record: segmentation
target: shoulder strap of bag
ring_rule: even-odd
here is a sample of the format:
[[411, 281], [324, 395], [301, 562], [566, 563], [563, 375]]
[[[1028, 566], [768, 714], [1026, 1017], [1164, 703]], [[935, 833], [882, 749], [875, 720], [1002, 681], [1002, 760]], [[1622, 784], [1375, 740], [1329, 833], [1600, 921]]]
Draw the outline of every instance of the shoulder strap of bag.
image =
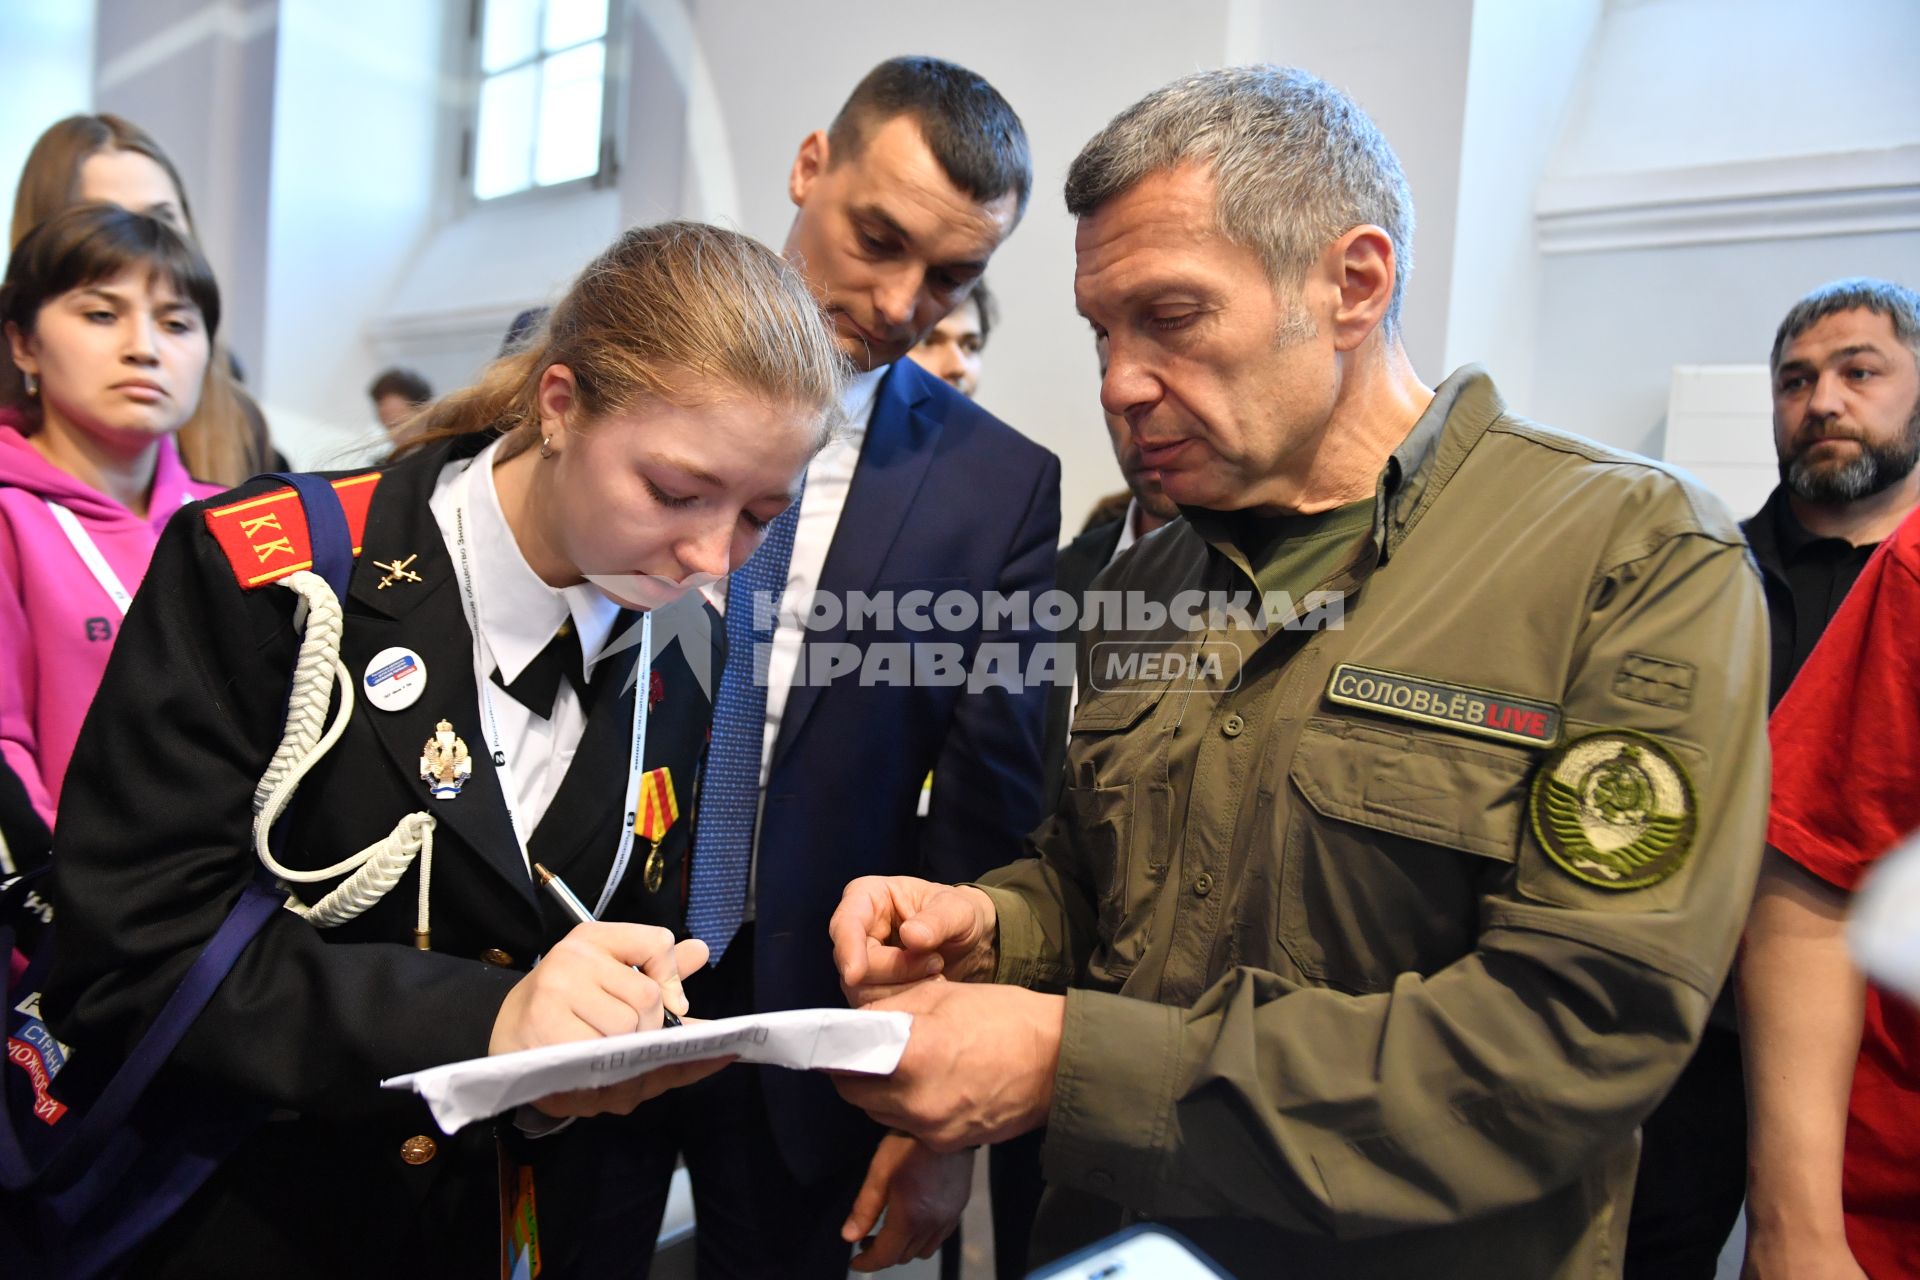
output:
[[[37, 1169], [32, 1166], [15, 1127], [19, 1119], [10, 1107], [0, 1107], [0, 1188], [18, 1191], [37, 1181], [57, 1185], [84, 1166], [113, 1132], [125, 1123], [140, 1097], [202, 1011], [250, 941], [284, 903], [286, 895], [257, 877], [246, 886], [232, 909], [189, 968], [151, 1025], [83, 1115], [72, 1117], [73, 1127], [54, 1156]], [[313, 547], [314, 571], [327, 581], [338, 597], [345, 594], [354, 561], [351, 533], [333, 485], [316, 475], [274, 473], [295, 487], [305, 508]], [[16, 992], [12, 974], [6, 985], [10, 1003]], [[7, 951], [11, 954], [11, 930], [6, 930]]]
[[58, 1185], [92, 1159], [100, 1144], [126, 1121], [144, 1092], [233, 967], [242, 951], [284, 902], [284, 894], [255, 882], [249, 885], [175, 988], [162, 1010], [95, 1101], [75, 1121], [75, 1128], [57, 1155], [38, 1175]]
[[354, 562], [352, 538], [347, 519], [337, 493], [331, 482], [317, 475], [301, 473], [268, 473], [274, 478], [285, 481], [296, 490], [304, 507], [313, 551], [313, 570], [328, 583], [337, 598], [345, 599]]

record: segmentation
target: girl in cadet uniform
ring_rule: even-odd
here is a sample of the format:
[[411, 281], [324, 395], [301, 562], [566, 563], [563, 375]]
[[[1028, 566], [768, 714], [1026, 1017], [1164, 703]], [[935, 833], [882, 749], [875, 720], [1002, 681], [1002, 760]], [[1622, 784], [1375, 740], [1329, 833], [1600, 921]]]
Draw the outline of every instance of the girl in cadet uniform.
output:
[[126, 607], [145, 574], [161, 530], [183, 504], [219, 491], [188, 476], [174, 436], [196, 411], [220, 302], [209, 268], [196, 250], [165, 223], [109, 204], [70, 207], [23, 239], [10, 258], [0, 294], [0, 315], [10, 358], [0, 362], [0, 757], [18, 778], [41, 821], [51, 827], [75, 740], [101, 679]]
[[[78, 202], [104, 201], [156, 217], [191, 241], [197, 237], [184, 187], [175, 165], [152, 136], [123, 117], [104, 113], [69, 116], [46, 129], [30, 151], [17, 185], [9, 242], [14, 247], [36, 226]], [[236, 382], [226, 352], [218, 348], [207, 364], [198, 405], [179, 434], [180, 451], [191, 475], [225, 486], [237, 484], [256, 472], [271, 469], [277, 464], [259, 409]]]
[[[529, 344], [414, 420], [406, 455], [377, 471], [333, 479], [358, 553], [345, 600], [316, 585], [299, 501], [269, 477], [187, 510], [168, 527], [102, 689], [103, 714], [82, 731], [54, 862], [60, 936], [44, 1006], [54, 1031], [84, 1055], [125, 1053], [261, 864], [256, 827], [272, 822], [275, 874], [309, 913], [279, 912], [249, 946], [169, 1063], [171, 1086], [274, 1111], [133, 1263], [138, 1276], [476, 1276], [497, 1274], [503, 1180], [515, 1211], [535, 1209], [544, 1276], [563, 1275], [605, 1133], [594, 1120], [555, 1130], [551, 1117], [617, 1112], [707, 1069], [655, 1073], [609, 1091], [548, 1099], [516, 1116], [442, 1135], [416, 1097], [379, 1089], [380, 1079], [459, 1059], [661, 1025], [663, 1005], [683, 1011], [678, 978], [704, 962], [705, 946], [632, 921], [677, 915], [694, 775], [706, 736], [717, 629], [699, 598], [674, 599], [750, 556], [827, 435], [841, 370], [830, 332], [797, 273], [745, 236], [683, 222], [629, 231], [586, 269]], [[365, 909], [334, 901], [354, 854], [373, 849], [369, 867], [399, 862], [398, 880]], [[578, 926], [535, 886], [534, 863], [558, 874], [604, 922]], [[660, 649], [643, 679], [631, 639], [636, 607], [655, 610]], [[330, 696], [336, 719], [349, 690], [354, 706], [338, 742], [308, 747]], [[644, 774], [628, 766], [639, 708], [646, 707]], [[339, 618], [338, 665], [309, 657]]]

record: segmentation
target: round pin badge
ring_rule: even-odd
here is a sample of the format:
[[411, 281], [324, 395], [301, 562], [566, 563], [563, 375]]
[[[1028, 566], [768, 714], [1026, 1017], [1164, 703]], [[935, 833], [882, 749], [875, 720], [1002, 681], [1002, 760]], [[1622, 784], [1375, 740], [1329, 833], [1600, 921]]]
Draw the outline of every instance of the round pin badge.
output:
[[396, 646], [383, 649], [368, 663], [363, 676], [363, 690], [368, 700], [376, 707], [385, 711], [398, 711], [410, 707], [420, 698], [426, 686], [427, 672], [423, 659], [411, 649]]
[[1603, 731], [1575, 739], [1544, 760], [1531, 788], [1530, 807], [1534, 830], [1550, 858], [1568, 874], [1597, 888], [1627, 891], [1656, 884], [1680, 870], [1689, 858], [1696, 832], [1697, 812], [1692, 783], [1679, 759], [1655, 740], [1630, 731]]

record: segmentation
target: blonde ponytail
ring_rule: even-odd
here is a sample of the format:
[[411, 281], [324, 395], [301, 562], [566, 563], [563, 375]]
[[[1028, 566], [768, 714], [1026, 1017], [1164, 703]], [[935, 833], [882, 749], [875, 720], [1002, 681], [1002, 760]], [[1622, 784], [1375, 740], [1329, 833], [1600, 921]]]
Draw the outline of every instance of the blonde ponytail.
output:
[[444, 439], [485, 430], [501, 430], [509, 456], [531, 446], [538, 432], [537, 395], [540, 377], [553, 364], [565, 365], [573, 373], [579, 401], [588, 421], [654, 399], [683, 403], [716, 390], [808, 410], [818, 416], [822, 440], [838, 402], [845, 366], [823, 315], [800, 275], [779, 256], [745, 235], [697, 223], [670, 222], [630, 230], [590, 264], [521, 348], [492, 362], [471, 386], [443, 397], [401, 425], [397, 457]]

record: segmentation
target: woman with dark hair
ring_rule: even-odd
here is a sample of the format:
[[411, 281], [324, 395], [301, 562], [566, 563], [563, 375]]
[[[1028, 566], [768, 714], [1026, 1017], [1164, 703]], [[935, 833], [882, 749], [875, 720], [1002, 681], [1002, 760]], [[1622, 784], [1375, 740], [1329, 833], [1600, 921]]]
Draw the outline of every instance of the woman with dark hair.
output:
[[[593, 1119], [530, 1141], [550, 1121], [529, 1113], [441, 1135], [418, 1098], [381, 1090], [380, 1080], [451, 1061], [662, 1025], [663, 1009], [686, 1010], [677, 979], [705, 961], [705, 945], [639, 922], [679, 918], [687, 883], [687, 822], [712, 710], [701, 674], [717, 663], [712, 611], [687, 592], [746, 560], [792, 501], [840, 398], [841, 361], [827, 324], [795, 270], [744, 236], [691, 223], [632, 229], [584, 270], [534, 341], [421, 412], [395, 462], [333, 479], [354, 556], [344, 593], [328, 584], [301, 497], [269, 477], [191, 509], [169, 527], [75, 756], [52, 873], [60, 932], [42, 1008], [77, 1060], [123, 1057], [263, 866], [287, 895], [187, 1033], [158, 1084], [273, 1113], [130, 1264], [138, 1276], [491, 1276], [501, 1263], [500, 1192], [537, 1210], [544, 1270], [559, 1275], [580, 1239], [610, 1127]], [[701, 1063], [533, 1105], [550, 1117], [616, 1112], [712, 1068]], [[536, 886], [536, 864], [568, 881], [600, 922], [578, 925]], [[651, 619], [677, 601], [689, 626]]]
[[[121, 116], [103, 113], [71, 116], [52, 125], [37, 140], [20, 175], [11, 221], [10, 244], [16, 247], [33, 228], [75, 203], [103, 201], [155, 217], [191, 241], [197, 236], [184, 186], [177, 168], [152, 136]], [[197, 409], [179, 433], [180, 453], [192, 475], [223, 485], [233, 485], [258, 472], [275, 469], [276, 461], [260, 411], [240, 387], [226, 351], [216, 348], [206, 370]]]
[[196, 408], [221, 307], [211, 273], [196, 249], [164, 222], [110, 204], [75, 205], [34, 229], [15, 249], [0, 288], [0, 316], [11, 359], [0, 363], [0, 751], [44, 821], [51, 826], [75, 739], [104, 672], [124, 614], [167, 521], [184, 504], [219, 491], [189, 478], [173, 438]]

